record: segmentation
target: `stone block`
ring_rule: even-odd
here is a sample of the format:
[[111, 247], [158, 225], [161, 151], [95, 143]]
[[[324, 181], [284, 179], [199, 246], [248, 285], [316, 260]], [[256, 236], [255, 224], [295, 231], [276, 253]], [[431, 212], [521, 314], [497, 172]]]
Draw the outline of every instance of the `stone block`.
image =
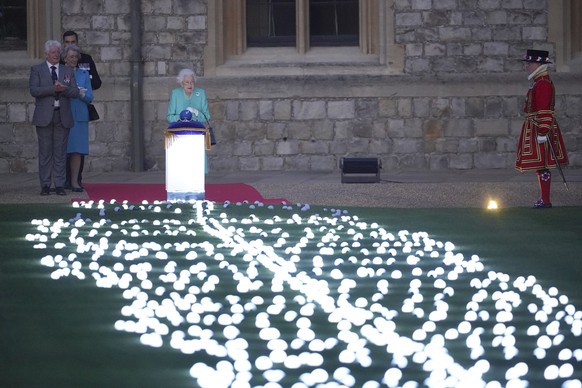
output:
[[486, 17], [485, 13], [481, 10], [470, 10], [472, 11], [464, 12], [463, 15], [463, 24], [469, 26], [481, 26], [486, 24], [485, 21]]
[[423, 12], [423, 25], [432, 27], [437, 26], [448, 25], [450, 22], [450, 18], [449, 11], [439, 10], [432, 10], [428, 12]]
[[288, 156], [284, 158], [284, 170], [291, 171], [310, 171], [310, 163], [311, 163], [309, 158], [301, 155], [295, 155], [293, 156]]
[[434, 9], [447, 10], [453, 10], [457, 8], [457, 1], [455, 0], [439, 0], [437, 1], [433, 1], [433, 7]]
[[473, 169], [473, 154], [451, 154], [449, 157], [449, 167], [452, 169]]
[[509, 12], [507, 20], [508, 23], [514, 25], [531, 25], [533, 24], [532, 15], [530, 12], [522, 10], [517, 10]]
[[423, 154], [413, 153], [412, 154], [398, 155], [398, 163], [395, 169], [428, 169], [428, 163], [427, 156]]
[[350, 155], [358, 155], [367, 154], [369, 151], [369, 141], [368, 139], [360, 138], [356, 138], [351, 140], [348, 144], [348, 152], [346, 152]]
[[244, 100], [239, 103], [240, 114], [239, 119], [245, 121], [257, 120], [259, 116], [259, 109], [258, 102], [253, 100]]
[[421, 26], [422, 24], [422, 17], [420, 12], [404, 12], [400, 13], [395, 13], [395, 24], [398, 26], [404, 26], [408, 27]]
[[280, 171], [283, 169], [285, 160], [281, 157], [275, 156], [269, 156], [261, 158], [261, 162], [262, 166], [261, 170], [266, 171]]
[[508, 166], [507, 159], [507, 155], [500, 153], [494, 152], [489, 153], [480, 153], [475, 155], [474, 160], [475, 168], [480, 169], [505, 168], [509, 167]]
[[348, 149], [347, 144], [345, 141], [338, 141], [334, 140], [329, 143], [329, 150], [331, 154], [338, 155], [342, 155], [346, 154]]
[[304, 154], [329, 154], [329, 143], [320, 141], [304, 141], [299, 143], [300, 147], [300, 152]]
[[501, 8], [501, 5], [502, 1], [500, 0], [479, 0], [478, 3], [478, 7], [481, 9], [497, 9]]
[[421, 148], [421, 141], [414, 139], [392, 139], [393, 143], [394, 151], [397, 154], [401, 154], [418, 153]]
[[281, 123], [275, 122], [277, 123], [269, 122], [271, 123], [267, 123], [266, 130], [266, 138], [268, 139], [277, 141], [282, 140], [287, 138], [287, 128], [285, 123]]
[[273, 141], [265, 140], [258, 140], [260, 141], [255, 141], [252, 146], [253, 150], [253, 154], [259, 156], [264, 156], [273, 155], [274, 153], [275, 148], [275, 144]]
[[288, 140], [286, 141], [282, 141], [276, 142], [276, 154], [279, 155], [294, 155], [299, 154], [300, 146], [299, 147], [299, 142], [294, 140]]
[[[120, 61], [123, 57], [122, 47], [105, 46], [100, 48], [100, 56], [101, 60], [106, 61]], [[153, 57], [161, 59], [168, 58], [170, 52], [170, 48], [156, 48], [151, 51], [147, 54], [153, 55]]]
[[464, 45], [461, 43], [448, 43], [446, 46], [446, 55], [449, 56], [459, 56], [463, 55]]
[[421, 43], [411, 43], [405, 45], [405, 49], [406, 57], [418, 57], [423, 55], [423, 51], [424, 45]]
[[411, 117], [413, 112], [412, 107], [412, 100], [408, 98], [403, 98], [398, 100], [398, 116], [402, 118]]
[[313, 101], [297, 101], [299, 100], [293, 102], [293, 118], [297, 120], [306, 120], [321, 119], [325, 118], [326, 112], [326, 105], [325, 101], [321, 100]]
[[187, 22], [187, 26], [188, 30], [204, 30], [206, 29], [207, 21], [207, 17], [203, 15], [196, 15], [188, 17]]
[[144, 27], [144, 32], [154, 32], [156, 33], [160, 31], [164, 31], [167, 26], [167, 16], [144, 15], [143, 21]]
[[175, 30], [180, 31], [184, 29], [185, 27], [185, 22], [186, 22], [184, 18], [180, 16], [168, 16], [167, 19], [167, 29], [170, 30]]
[[451, 119], [446, 121], [444, 125], [444, 136], [448, 138], [449, 137], [464, 138], [470, 138], [474, 136], [473, 125], [473, 120], [468, 118], [464, 119]]
[[390, 138], [403, 138], [406, 136], [406, 132], [404, 123], [405, 123], [403, 119], [388, 119], [387, 124], [387, 133]]
[[312, 128], [308, 122], [299, 122], [291, 121], [288, 126], [288, 135], [290, 139], [297, 140], [311, 140], [313, 132]]
[[496, 32], [490, 27], [482, 27], [484, 26], [478, 27], [476, 26], [471, 28], [471, 32], [473, 39], [474, 42], [469, 43], [469, 45], [475, 42], [487, 42], [493, 39], [493, 37]]
[[431, 8], [431, 0], [411, 0], [411, 8], [414, 10], [430, 10]]
[[451, 99], [450, 103], [451, 111], [451, 117], [456, 118], [462, 118], [466, 116], [465, 105], [465, 98], [455, 97]]
[[8, 160], [3, 158], [0, 158], [0, 174], [6, 174], [10, 172], [10, 164]]
[[415, 74], [424, 74], [431, 70], [431, 66], [430, 61], [426, 58], [413, 58], [406, 61], [406, 68], [408, 73]]
[[523, 9], [523, 0], [504, 0], [501, 5], [503, 9]]
[[387, 125], [387, 120], [375, 120], [372, 124], [372, 135], [371, 137], [375, 139], [386, 139], [387, 135], [386, 127]]
[[279, 101], [274, 101], [274, 119], [277, 120], [289, 120], [291, 117], [291, 101], [287, 100], [277, 100]]
[[476, 136], [505, 136], [509, 135], [509, 123], [507, 119], [476, 119], [474, 123], [475, 125], [475, 132]]
[[523, 28], [523, 39], [526, 41], [545, 41], [547, 38], [547, 31], [546, 27], [539, 26], [526, 26], [524, 27]]
[[484, 116], [489, 119], [502, 117], [503, 113], [503, 99], [500, 97], [489, 97], [485, 99], [485, 112]]
[[547, 4], [546, 0], [524, 0], [524, 8], [527, 9], [532, 9], [541, 10], [546, 9]]
[[262, 120], [272, 120], [274, 116], [273, 107], [273, 102], [268, 100], [262, 100], [260, 101], [259, 102], [259, 118]]
[[370, 142], [369, 147], [369, 151], [371, 155], [386, 155], [392, 152], [392, 141], [389, 139], [372, 139]]
[[440, 27], [439, 30], [440, 41], [444, 43], [446, 42], [455, 41], [463, 42], [464, 41], [469, 41], [471, 37], [471, 32], [470, 28], [462, 27]]
[[513, 138], [512, 138], [501, 137], [497, 138], [497, 151], [504, 152], [515, 152], [517, 148], [517, 140]]
[[[477, 56], [482, 55], [483, 51], [483, 49], [482, 44], [476, 43], [469, 43], [464, 46], [463, 50], [463, 54], [469, 56]], [[478, 40], [482, 40], [484, 39], [480, 39]]]
[[433, 154], [429, 156], [429, 169], [432, 170], [445, 170], [449, 168], [449, 155]]
[[129, 13], [130, 11], [130, 2], [121, 2], [117, 0], [105, 0], [102, 2], [103, 6], [103, 12], [107, 14], [112, 14], [116, 15], [124, 13]]
[[523, 119], [511, 119], [510, 122], [510, 135], [516, 137], [520, 135], [523, 124]]
[[437, 43], [425, 43], [424, 47], [424, 51], [426, 56], [441, 56], [445, 55], [446, 51], [446, 46], [445, 44]]
[[509, 52], [509, 44], [505, 42], [486, 42], [484, 43], [483, 44], [483, 51], [484, 55], [489, 56], [507, 56]]
[[321, 140], [328, 141], [334, 139], [334, 122], [327, 120], [317, 121], [312, 123], [312, 135], [313, 139], [317, 140]]
[[240, 157], [238, 162], [240, 171], [260, 171], [261, 167], [261, 159], [257, 157], [253, 157], [251, 156], [249, 157]]
[[495, 37], [497, 41], [522, 41], [522, 33], [521, 26], [501, 26], [495, 30]]
[[331, 155], [314, 155], [310, 157], [310, 166], [312, 171], [332, 171], [337, 169], [338, 164], [335, 157]]
[[248, 141], [239, 141], [234, 144], [233, 149], [233, 155], [238, 156], [245, 156], [252, 155], [252, 142]]
[[355, 117], [355, 104], [354, 100], [346, 100], [344, 101], [329, 101], [327, 107], [327, 117], [330, 119], [351, 119]]
[[223, 156], [225, 157], [209, 159], [209, 171], [237, 171], [239, 167], [239, 161], [237, 157], [227, 156]]
[[27, 121], [27, 112], [26, 108], [27, 108], [26, 104], [22, 103], [13, 103], [8, 105], [8, 119], [9, 121], [14, 123], [19, 122], [23, 122]]
[[226, 104], [226, 119], [229, 121], [238, 121], [239, 119], [239, 102], [237, 101], [227, 101]]

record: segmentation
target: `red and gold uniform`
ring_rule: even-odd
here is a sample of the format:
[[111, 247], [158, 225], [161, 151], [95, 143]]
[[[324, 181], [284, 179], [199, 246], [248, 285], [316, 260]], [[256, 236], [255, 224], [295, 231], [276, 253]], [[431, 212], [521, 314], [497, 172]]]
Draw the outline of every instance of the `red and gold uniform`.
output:
[[[556, 119], [554, 110], [555, 102], [555, 89], [547, 70], [545, 63], [529, 76], [533, 83], [527, 94], [524, 111], [525, 117], [518, 143], [515, 166], [519, 171], [536, 170], [540, 187], [541, 197], [533, 207], [551, 207], [550, 196], [551, 174], [549, 169], [568, 164], [568, 159], [562, 135]], [[552, 153], [548, 141], [552, 144], [555, 154], [555, 159]]]

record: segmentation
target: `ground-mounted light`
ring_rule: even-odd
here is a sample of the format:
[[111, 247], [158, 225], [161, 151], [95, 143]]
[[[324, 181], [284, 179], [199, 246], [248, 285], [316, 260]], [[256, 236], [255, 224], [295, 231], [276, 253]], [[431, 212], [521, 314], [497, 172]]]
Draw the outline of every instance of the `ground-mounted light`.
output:
[[499, 207], [499, 205], [497, 201], [492, 199], [490, 199], [487, 204], [487, 207], [485, 207], [489, 210], [497, 210]]

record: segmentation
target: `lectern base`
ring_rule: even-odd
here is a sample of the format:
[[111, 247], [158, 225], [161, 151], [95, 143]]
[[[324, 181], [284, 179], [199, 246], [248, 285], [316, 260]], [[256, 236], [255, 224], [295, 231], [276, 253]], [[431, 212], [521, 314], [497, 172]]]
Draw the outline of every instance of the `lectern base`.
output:
[[205, 198], [205, 192], [167, 192], [167, 200], [170, 201], [185, 201], [183, 202], [198, 200], [204, 200]]

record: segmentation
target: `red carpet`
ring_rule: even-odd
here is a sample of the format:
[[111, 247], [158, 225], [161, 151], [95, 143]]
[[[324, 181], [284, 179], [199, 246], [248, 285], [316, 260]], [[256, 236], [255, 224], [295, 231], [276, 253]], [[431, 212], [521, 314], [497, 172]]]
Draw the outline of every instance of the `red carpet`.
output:
[[[164, 184], [133, 184], [85, 183], [84, 186], [90, 200], [97, 201], [103, 200], [106, 201], [116, 200], [118, 202], [128, 201], [134, 203], [139, 203], [145, 200], [149, 202], [157, 201], [166, 201], [167, 195]], [[264, 198], [256, 189], [249, 185], [240, 183], [233, 184], [207, 184], [205, 187], [205, 198], [210, 201], [223, 203], [229, 201], [233, 203], [247, 201], [251, 203], [258, 201], [265, 203], [274, 203], [289, 202], [284, 198], [274, 198], [268, 199]]]

